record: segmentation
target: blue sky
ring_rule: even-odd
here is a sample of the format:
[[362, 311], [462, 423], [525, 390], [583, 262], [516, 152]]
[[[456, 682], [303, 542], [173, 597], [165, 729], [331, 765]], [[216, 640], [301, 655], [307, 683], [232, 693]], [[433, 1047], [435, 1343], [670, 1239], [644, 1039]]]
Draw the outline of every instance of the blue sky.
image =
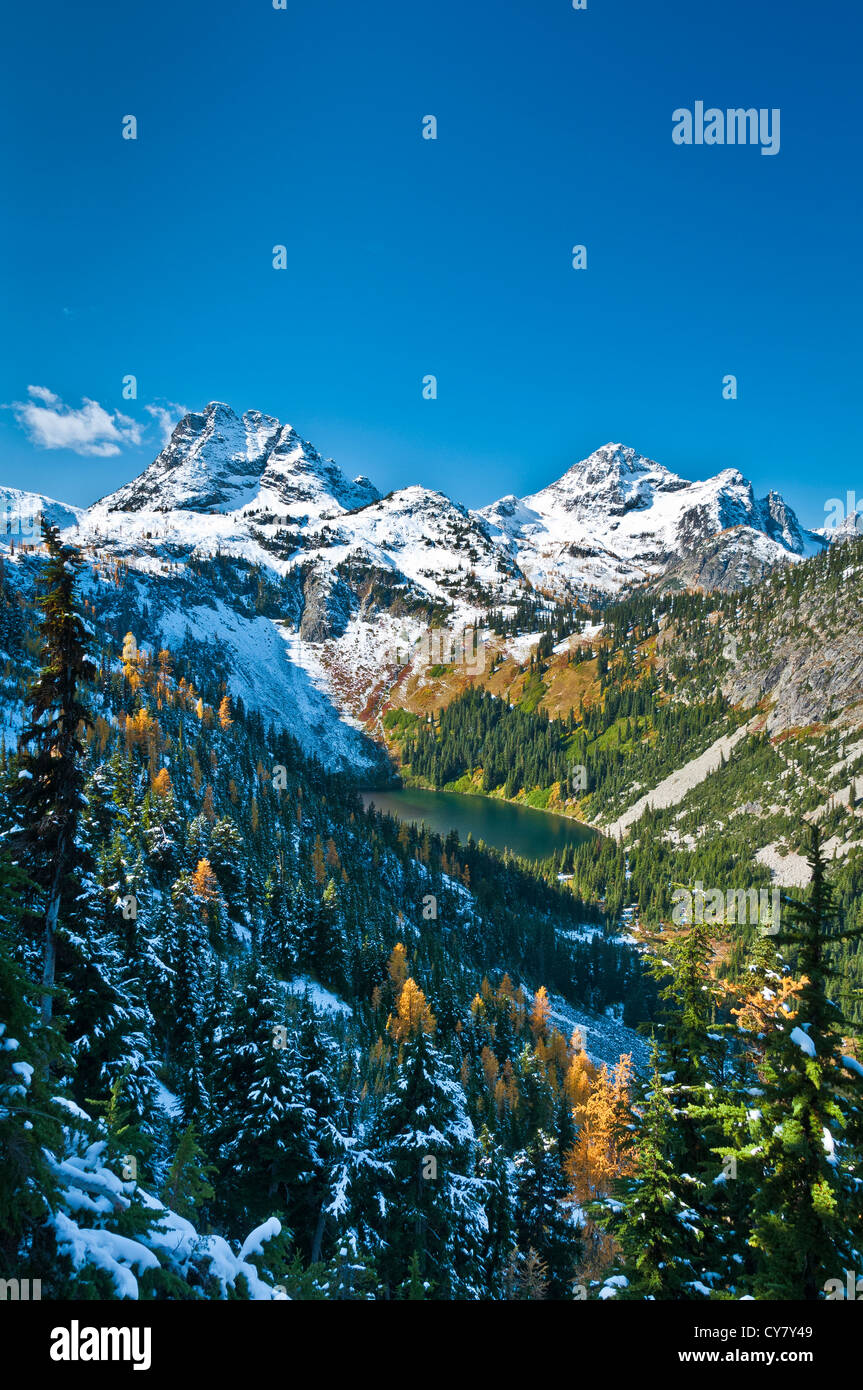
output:
[[[739, 466], [762, 492], [777, 486], [810, 524], [823, 524], [825, 499], [863, 488], [858, 66], [863, 20], [844, 0], [730, 0], [718, 7], [684, 1], [588, 0], [587, 11], [573, 11], [570, 0], [288, 1], [284, 12], [261, 0], [74, 6], [50, 1], [8, 13], [0, 87], [5, 173], [0, 302], [0, 481], [84, 504], [140, 471], [160, 448], [159, 412], [219, 399], [286, 419], [352, 474], [366, 472], [383, 490], [421, 481], [473, 505], [539, 487], [603, 442], [622, 441], [691, 477]], [[674, 145], [671, 112], [701, 99], [711, 106], [781, 109], [781, 150]], [[38, 447], [19, 407], [35, 384], [77, 412], [88, 399], [105, 411], [116, 454]], [[101, 418], [91, 406], [79, 429], [83, 449]], [[572, 270], [571, 246], [588, 246], [588, 270]], [[438, 117], [438, 140], [420, 138], [425, 114]], [[138, 140], [120, 138], [125, 114], [137, 116]], [[288, 269], [272, 269], [274, 244], [288, 246]], [[738, 377], [738, 400], [722, 400], [724, 375]], [[426, 373], [438, 377], [438, 400], [421, 398]], [[138, 377], [138, 400], [121, 399], [126, 374]], [[63, 423], [42, 441], [68, 440]]]

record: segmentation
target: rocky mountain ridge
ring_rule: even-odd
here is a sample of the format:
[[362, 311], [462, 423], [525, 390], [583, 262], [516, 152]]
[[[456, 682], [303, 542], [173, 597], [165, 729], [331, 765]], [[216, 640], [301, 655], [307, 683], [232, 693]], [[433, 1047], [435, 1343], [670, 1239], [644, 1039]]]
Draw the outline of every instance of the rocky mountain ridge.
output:
[[523, 499], [509, 497], [474, 512], [429, 487], [409, 486], [383, 496], [364, 476], [351, 480], [292, 427], [252, 409], [240, 416], [222, 402], [181, 419], [163, 451], [139, 476], [85, 510], [6, 488], [9, 511], [44, 510], [84, 552], [91, 603], [122, 621], [104, 575], [122, 566], [129, 598], [123, 611], [145, 615], [138, 642], [171, 646], [191, 637], [218, 644], [243, 698], [298, 732], [308, 750], [340, 765], [371, 768], [375, 758], [359, 731], [374, 727], [374, 712], [432, 626], [481, 629], [495, 613], [613, 598], [648, 580], [667, 586], [732, 590], [827, 547], [827, 539], [805, 530], [777, 492], [756, 500], [750, 483], [734, 468], [692, 484], [622, 444], [606, 444], [546, 488]]

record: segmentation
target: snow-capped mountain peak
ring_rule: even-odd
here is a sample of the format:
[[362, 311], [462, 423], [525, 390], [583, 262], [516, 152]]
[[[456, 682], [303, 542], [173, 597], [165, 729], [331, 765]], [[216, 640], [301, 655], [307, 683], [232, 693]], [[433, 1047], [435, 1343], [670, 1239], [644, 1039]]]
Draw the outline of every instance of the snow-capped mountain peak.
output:
[[167, 445], [143, 473], [96, 505], [103, 512], [171, 511], [222, 512], [260, 510], [300, 515], [334, 514], [376, 501], [378, 492], [364, 477], [350, 482], [332, 460], [325, 460], [308, 441], [303, 441], [293, 427], [253, 409], [239, 417], [228, 404], [213, 400], [200, 412], [190, 412], [177, 424]]
[[672, 491], [685, 485], [682, 480], [661, 465], [638, 454], [634, 448], [617, 443], [608, 443], [586, 458], [573, 464], [561, 478], [539, 492], [523, 499], [527, 506], [541, 513], [561, 509], [569, 513], [589, 516], [599, 509], [610, 515], [620, 515], [632, 509], [648, 506], [657, 492]]
[[[756, 500], [751, 483], [734, 467], [694, 483], [621, 443], [608, 443], [574, 464], [556, 481], [526, 497], [507, 496], [477, 513], [433, 489], [411, 484], [382, 496], [365, 477], [352, 480], [289, 425], [253, 409], [239, 415], [224, 402], [214, 401], [179, 421], [166, 447], [139, 476], [84, 512], [6, 491], [8, 512], [48, 510], [95, 561], [91, 592], [98, 592], [97, 567], [107, 553], [122, 561], [147, 610], [151, 640], [173, 649], [190, 637], [217, 642], [231, 673], [231, 690], [275, 722], [295, 727], [315, 750], [326, 744], [331, 760], [364, 763], [357, 732], [399, 665], [392, 652], [418, 644], [426, 628], [443, 622], [454, 632], [484, 624], [490, 612], [509, 609], [537, 591], [579, 598], [609, 598], [651, 579], [673, 585], [733, 589], [828, 543], [804, 530], [778, 492]], [[17, 565], [21, 546], [13, 546], [8, 555]], [[356, 722], [346, 727], [340, 710]]]
[[747, 478], [737, 468], [728, 468], [705, 480], [690, 482], [626, 445], [609, 442], [575, 464], [558, 480], [521, 500], [509, 495], [481, 511], [498, 543], [507, 550], [534, 584], [577, 593], [592, 589], [609, 593], [655, 575], [710, 538], [743, 527], [761, 534], [760, 556], [776, 563], [814, 552], [823, 542], [802, 528], [792, 510], [775, 491], [758, 501]]
[[41, 518], [62, 530], [76, 529], [84, 513], [82, 509], [42, 495], [0, 485], [0, 546], [40, 543], [41, 534]]

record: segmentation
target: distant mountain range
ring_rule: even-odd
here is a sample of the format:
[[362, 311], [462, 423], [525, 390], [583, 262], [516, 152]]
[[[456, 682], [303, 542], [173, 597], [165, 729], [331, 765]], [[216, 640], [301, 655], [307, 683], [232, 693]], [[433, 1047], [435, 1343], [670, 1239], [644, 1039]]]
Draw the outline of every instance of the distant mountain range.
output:
[[[38, 496], [0, 487], [0, 504], [15, 513], [42, 510], [82, 547], [91, 566], [88, 585], [96, 609], [110, 598], [99, 579], [104, 561], [122, 562], [131, 577], [126, 607], [144, 613], [150, 630], [135, 633], [141, 644], [175, 644], [184, 637], [216, 643], [232, 668], [234, 689], [276, 722], [293, 726], [305, 745], [330, 760], [362, 765], [369, 757], [357, 731], [368, 723], [369, 695], [386, 687], [397, 648], [415, 643], [429, 624], [482, 625], [490, 611], [506, 611], [522, 600], [605, 601], [642, 584], [732, 590], [827, 548], [827, 536], [805, 529], [777, 491], [760, 500], [740, 471], [728, 469], [705, 481], [689, 482], [622, 444], [606, 444], [547, 487], [522, 499], [510, 496], [473, 512], [440, 492], [414, 485], [382, 496], [365, 476], [351, 480], [291, 427], [253, 410], [239, 416], [225, 403], [214, 402], [180, 420], [164, 450], [139, 476], [85, 510]], [[253, 602], [247, 592], [250, 575], [257, 586]], [[206, 565], [218, 567], [209, 585]]]

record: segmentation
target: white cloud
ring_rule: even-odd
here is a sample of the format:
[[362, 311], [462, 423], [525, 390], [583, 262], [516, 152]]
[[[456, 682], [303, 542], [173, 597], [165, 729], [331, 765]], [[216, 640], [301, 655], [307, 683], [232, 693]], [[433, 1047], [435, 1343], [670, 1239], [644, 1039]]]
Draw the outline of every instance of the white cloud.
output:
[[46, 387], [32, 385], [27, 388], [30, 395], [42, 401], [47, 405], [55, 406], [60, 404], [60, 398], [58, 397]]
[[162, 447], [166, 446], [169, 442], [174, 429], [179, 420], [188, 413], [187, 407], [173, 402], [166, 402], [162, 404], [154, 404], [145, 406], [148, 413], [154, 418], [162, 433]]
[[108, 413], [98, 402], [85, 397], [80, 408], [74, 410], [46, 387], [32, 385], [27, 387], [30, 398], [27, 402], [15, 402], [12, 406], [15, 416], [34, 444], [45, 449], [69, 449], [77, 454], [104, 457], [118, 454], [122, 447], [141, 444], [142, 426], [119, 412]]

